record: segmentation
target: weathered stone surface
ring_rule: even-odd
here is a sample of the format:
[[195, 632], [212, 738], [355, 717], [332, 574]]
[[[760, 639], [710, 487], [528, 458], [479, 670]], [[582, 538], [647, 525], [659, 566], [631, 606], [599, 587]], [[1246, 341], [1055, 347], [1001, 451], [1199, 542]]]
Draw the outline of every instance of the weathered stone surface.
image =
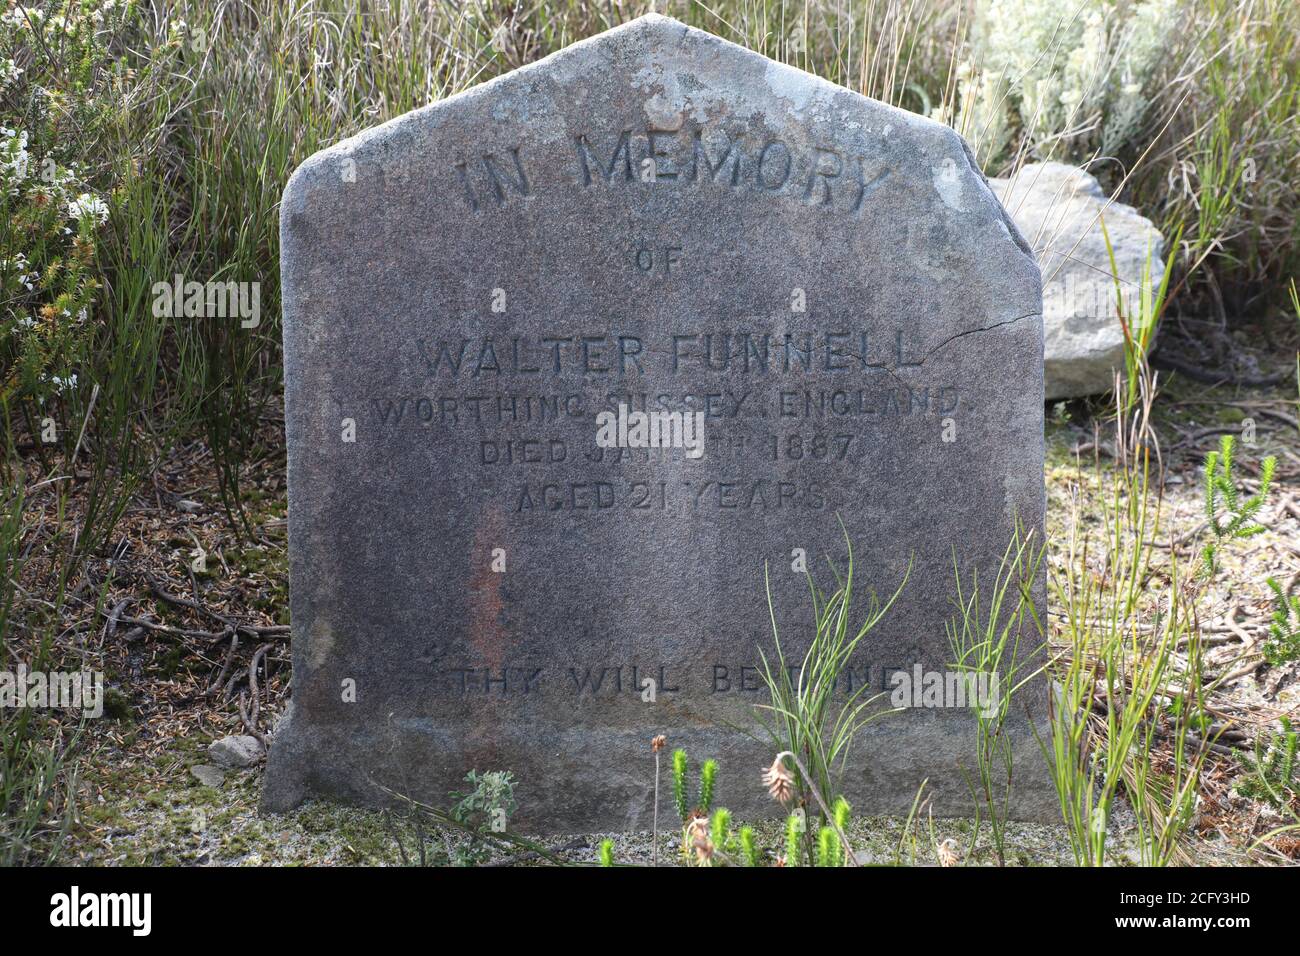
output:
[[219, 767], [212, 765], [203, 764], [190, 767], [192, 775], [202, 784], [209, 787], [218, 788], [223, 784], [225, 777], [225, 772]]
[[251, 766], [261, 759], [263, 752], [262, 745], [257, 738], [247, 735], [233, 735], [214, 740], [208, 747], [209, 757], [219, 766], [230, 768], [241, 768]]
[[1024, 166], [1014, 179], [989, 179], [990, 185], [1034, 250], [1042, 272], [1045, 349], [1045, 393], [1047, 399], [1070, 398], [1106, 392], [1114, 387], [1114, 373], [1124, 369], [1124, 335], [1116, 308], [1116, 289], [1101, 223], [1103, 215], [1125, 300], [1136, 301], [1144, 266], [1149, 260], [1152, 282], [1158, 284], [1163, 273], [1164, 239], [1152, 223], [1129, 206], [1108, 200], [1097, 180], [1083, 169], [1055, 162]]
[[[827, 556], [846, 557], [840, 518], [854, 543], [860, 619], [865, 585], [890, 593], [914, 561], [905, 592], [853, 662], [852, 688], [889, 689], [899, 669], [946, 669], [953, 557], [991, 576], [1019, 518], [1041, 529], [1044, 508], [1042, 351], [1039, 270], [955, 133], [662, 17], [646, 17], [332, 147], [308, 159], [288, 183], [281, 208], [294, 673], [292, 710], [272, 740], [264, 807], [287, 808], [315, 793], [368, 803], [386, 800], [380, 785], [441, 803], [468, 769], [515, 771], [522, 826], [553, 831], [650, 825], [653, 734], [721, 764], [717, 801], [738, 813], [775, 812], [758, 779], [775, 752], [743, 734], [760, 702], [759, 647], [771, 648], [764, 564], [787, 651], [800, 655], [812, 620], [806, 578], [792, 569], [797, 548], [825, 586]], [[973, 722], [964, 709], [912, 709], [875, 721], [854, 748], [845, 783], [858, 811], [907, 811], [926, 777], [938, 813], [967, 810]], [[705, 452], [598, 447], [596, 414], [619, 404], [705, 413]], [[1019, 716], [1016, 812], [1046, 817], [1054, 804], [1033, 738]]]

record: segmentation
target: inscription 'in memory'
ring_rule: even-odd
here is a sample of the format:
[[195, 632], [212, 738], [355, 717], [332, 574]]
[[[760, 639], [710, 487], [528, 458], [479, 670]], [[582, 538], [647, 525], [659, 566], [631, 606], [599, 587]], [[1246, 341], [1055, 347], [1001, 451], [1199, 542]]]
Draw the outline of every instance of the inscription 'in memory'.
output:
[[[613, 139], [583, 132], [572, 136], [574, 162], [565, 170], [542, 169], [557, 181], [584, 186], [642, 183], [684, 186], [712, 184], [796, 197], [808, 204], [831, 208], [853, 215], [860, 213], [870, 195], [888, 179], [891, 170], [880, 162], [823, 143], [808, 150], [800, 150], [777, 138], [758, 140], [696, 125], [674, 129], [624, 127]], [[511, 147], [503, 153], [485, 152], [473, 160], [462, 160], [452, 166], [467, 205], [475, 212], [488, 205], [503, 206], [511, 196], [530, 196], [537, 182], [550, 183], [535, 172], [530, 175], [521, 146]]]

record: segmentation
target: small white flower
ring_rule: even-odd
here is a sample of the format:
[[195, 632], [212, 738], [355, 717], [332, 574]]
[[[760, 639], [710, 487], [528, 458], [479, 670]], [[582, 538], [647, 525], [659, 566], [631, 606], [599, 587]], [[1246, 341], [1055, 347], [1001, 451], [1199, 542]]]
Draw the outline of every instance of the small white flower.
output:
[[74, 199], [69, 201], [67, 205], [68, 218], [80, 221], [84, 219], [92, 218], [101, 224], [107, 221], [109, 214], [108, 205], [100, 198], [87, 193], [83, 193]]
[[44, 14], [39, 8], [15, 6], [6, 17], [0, 17], [0, 19], [17, 26], [31, 26], [36, 27], [40, 25], [44, 18]]
[[0, 90], [4, 89], [15, 80], [24, 72], [22, 68], [17, 67], [13, 59], [4, 59], [0, 61]]
[[28, 140], [26, 131], [0, 126], [0, 182], [7, 181], [10, 185], [23, 181], [27, 177], [30, 157], [26, 148]]

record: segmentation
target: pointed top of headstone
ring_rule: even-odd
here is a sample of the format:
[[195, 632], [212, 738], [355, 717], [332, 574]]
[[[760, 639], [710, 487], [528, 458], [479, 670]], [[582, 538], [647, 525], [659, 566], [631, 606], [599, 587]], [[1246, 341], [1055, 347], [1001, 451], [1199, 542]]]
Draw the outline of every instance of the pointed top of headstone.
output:
[[[668, 131], [711, 126], [749, 125], [753, 134], [784, 143], [797, 138], [806, 154], [817, 155], [815, 136], [834, 129], [837, 139], [861, 152], [891, 157], [893, 176], [928, 181], [925, 198], [960, 214], [976, 217], [996, 233], [1010, 238], [1032, 266], [1032, 252], [989, 189], [963, 139], [948, 126], [864, 96], [829, 81], [663, 15], [652, 12], [563, 49], [523, 67], [365, 131], [313, 155], [297, 170], [285, 192], [284, 207], [301, 212], [300, 190], [338, 190], [345, 182], [335, 173], [341, 164], [353, 169], [364, 163], [377, 164], [390, 176], [420, 165], [413, 153], [426, 152], [462, 127], [476, 124], [479, 140], [492, 140], [501, 129], [525, 129], [532, 143], [567, 137], [563, 116], [619, 102], [629, 127]], [[831, 168], [820, 170], [823, 187]]]

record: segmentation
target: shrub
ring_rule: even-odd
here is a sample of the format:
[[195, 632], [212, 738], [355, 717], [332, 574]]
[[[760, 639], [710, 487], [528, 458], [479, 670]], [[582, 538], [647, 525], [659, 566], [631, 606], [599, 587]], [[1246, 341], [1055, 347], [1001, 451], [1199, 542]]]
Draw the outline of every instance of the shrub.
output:
[[36, 7], [14, 7], [0, 18], [0, 224], [0, 296], [6, 304], [0, 318], [0, 401], [12, 404], [30, 402], [38, 408], [63, 399], [79, 387], [78, 373], [94, 337], [93, 309], [101, 283], [97, 262], [99, 231], [110, 215], [110, 200], [105, 198], [119, 172], [99, 165], [90, 145], [118, 120], [113, 105], [118, 88], [128, 79], [116, 41], [135, 17], [133, 4], [67, 2]]

